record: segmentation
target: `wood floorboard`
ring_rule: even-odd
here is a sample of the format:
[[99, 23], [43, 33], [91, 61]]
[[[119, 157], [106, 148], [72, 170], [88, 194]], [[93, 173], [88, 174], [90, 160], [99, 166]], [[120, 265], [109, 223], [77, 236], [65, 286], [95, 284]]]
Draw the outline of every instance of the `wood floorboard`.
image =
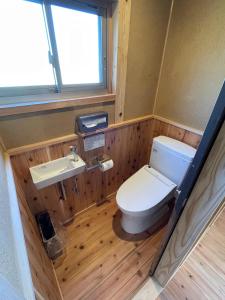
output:
[[149, 276], [148, 275], [149, 271], [149, 267], [152, 261], [152, 258], [150, 258], [150, 259], [146, 261], [126, 283], [118, 290], [116, 292], [113, 297], [115, 298], [113, 299], [121, 299], [126, 300], [131, 299], [137, 290], [138, 289], [142, 286], [145, 281]]
[[225, 234], [224, 236], [225, 228], [225, 208], [224, 208], [217, 219], [209, 228], [196, 247], [165, 288], [157, 299], [158, 300], [201, 300], [205, 299], [216, 300], [225, 300]]
[[114, 294], [116, 293], [116, 290], [121, 288], [131, 279], [138, 269], [139, 270], [147, 261], [151, 260], [157, 248], [151, 246], [154, 244], [158, 245], [158, 236], [156, 236], [152, 239], [149, 239], [144, 242], [133, 251], [124, 259], [119, 263], [117, 267], [113, 269], [99, 285], [87, 295], [83, 298], [89, 300], [93, 299], [97, 299], [101, 300], [114, 298]]
[[118, 209], [114, 198], [98, 207], [92, 207], [88, 210], [78, 215], [73, 223], [66, 228], [66, 255], [64, 260], [60, 259], [54, 264], [58, 280], [65, 300], [86, 299], [97, 300], [119, 299], [121, 300], [130, 299], [137, 288], [142, 285], [148, 275], [151, 262], [162, 238], [164, 231], [164, 227], [159, 228], [153, 233], [145, 232], [141, 234], [133, 235], [128, 234], [123, 231], [120, 226], [120, 222], [121, 214]]

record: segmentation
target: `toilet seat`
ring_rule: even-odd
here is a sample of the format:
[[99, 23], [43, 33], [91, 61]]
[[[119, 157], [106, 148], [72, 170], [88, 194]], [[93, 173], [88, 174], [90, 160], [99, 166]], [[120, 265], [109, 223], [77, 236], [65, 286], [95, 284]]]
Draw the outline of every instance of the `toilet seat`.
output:
[[119, 189], [116, 198], [119, 208], [127, 213], [137, 215], [138, 213], [149, 212], [149, 210], [153, 210], [159, 206], [168, 196], [171, 196], [171, 193], [176, 189], [176, 184], [164, 176], [154, 169], [146, 165], [125, 181]]

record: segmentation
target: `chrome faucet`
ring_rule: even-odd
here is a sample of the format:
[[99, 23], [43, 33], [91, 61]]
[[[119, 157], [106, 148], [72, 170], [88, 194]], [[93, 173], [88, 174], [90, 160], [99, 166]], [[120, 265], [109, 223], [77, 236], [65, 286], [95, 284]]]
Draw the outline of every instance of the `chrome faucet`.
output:
[[74, 144], [73, 146], [68, 147], [70, 148], [70, 155], [74, 156], [73, 157], [73, 161], [77, 162], [79, 159], [77, 152], [77, 148]]

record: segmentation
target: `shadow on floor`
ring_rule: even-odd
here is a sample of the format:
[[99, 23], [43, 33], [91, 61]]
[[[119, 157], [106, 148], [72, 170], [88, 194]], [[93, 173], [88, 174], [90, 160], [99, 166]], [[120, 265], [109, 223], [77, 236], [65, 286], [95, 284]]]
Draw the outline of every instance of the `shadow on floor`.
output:
[[165, 226], [168, 222], [170, 215], [170, 213], [166, 215], [156, 224], [150, 229], [148, 229], [148, 230], [138, 234], [130, 234], [124, 231], [121, 226], [121, 220], [122, 214], [120, 210], [116, 210], [118, 211], [113, 215], [112, 226], [113, 230], [118, 237], [123, 240], [130, 241], [139, 241], [144, 240], [148, 238], [155, 233]]

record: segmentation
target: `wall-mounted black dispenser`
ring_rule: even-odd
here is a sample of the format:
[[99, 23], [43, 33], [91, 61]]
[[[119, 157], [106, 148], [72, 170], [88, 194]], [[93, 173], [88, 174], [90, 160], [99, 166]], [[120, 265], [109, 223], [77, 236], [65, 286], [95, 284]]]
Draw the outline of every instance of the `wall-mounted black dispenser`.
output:
[[83, 115], [81, 115], [76, 118], [77, 128], [80, 133], [86, 133], [93, 132], [99, 129], [102, 129], [108, 127], [108, 113], [106, 112], [96, 112], [98, 113], [94, 113]]

